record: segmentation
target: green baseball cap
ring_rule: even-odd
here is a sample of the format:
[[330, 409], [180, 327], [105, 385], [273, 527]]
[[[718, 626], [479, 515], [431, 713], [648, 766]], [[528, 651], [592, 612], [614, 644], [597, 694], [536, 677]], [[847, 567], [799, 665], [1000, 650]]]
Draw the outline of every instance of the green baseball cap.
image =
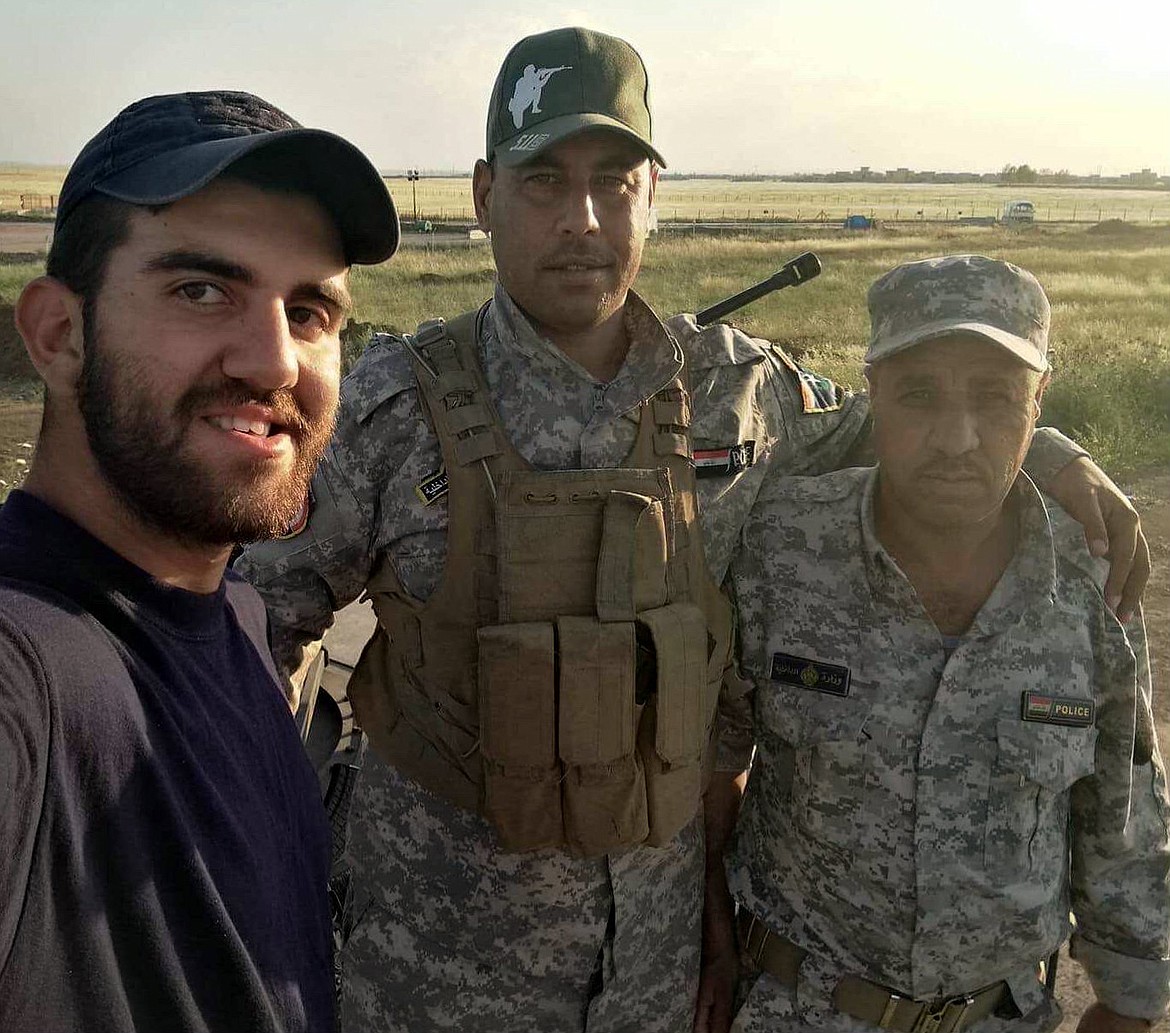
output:
[[486, 138], [486, 156], [506, 165], [517, 165], [530, 160], [546, 148], [584, 129], [599, 127], [614, 130], [635, 141], [658, 166], [666, 167], [663, 159], [651, 142], [651, 117], [646, 69], [638, 53], [622, 39], [574, 26], [525, 37], [510, 50], [497, 77], [489, 104]]

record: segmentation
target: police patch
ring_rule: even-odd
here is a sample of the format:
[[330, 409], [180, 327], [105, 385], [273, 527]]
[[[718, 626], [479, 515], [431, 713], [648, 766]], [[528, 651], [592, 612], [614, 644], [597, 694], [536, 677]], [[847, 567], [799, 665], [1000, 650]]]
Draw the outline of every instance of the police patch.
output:
[[1095, 701], [1091, 699], [1068, 697], [1057, 697], [1035, 692], [1025, 691], [1022, 695], [1021, 707], [1023, 720], [1027, 721], [1083, 728], [1092, 726], [1095, 718]]
[[701, 478], [734, 475], [755, 464], [755, 440], [749, 440], [736, 445], [712, 449], [694, 449], [693, 455], [696, 477]]
[[449, 487], [448, 477], [445, 469], [441, 467], [436, 473], [431, 475], [415, 486], [415, 492], [417, 496], [424, 505], [428, 506], [446, 495]]
[[772, 659], [770, 677], [772, 681], [842, 697], [848, 697], [851, 675], [849, 667], [825, 663], [785, 653], [774, 653]]

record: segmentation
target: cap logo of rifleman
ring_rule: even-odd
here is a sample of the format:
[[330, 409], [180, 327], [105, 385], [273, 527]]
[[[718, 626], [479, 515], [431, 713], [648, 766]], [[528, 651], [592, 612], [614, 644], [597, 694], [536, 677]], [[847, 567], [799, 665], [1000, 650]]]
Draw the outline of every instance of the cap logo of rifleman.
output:
[[513, 94], [507, 105], [512, 115], [514, 126], [518, 129], [522, 128], [525, 114], [530, 108], [532, 114], [542, 113], [539, 105], [542, 92], [552, 76], [561, 71], [568, 70], [573, 66], [561, 66], [537, 69], [534, 64], [528, 64], [515, 85]]

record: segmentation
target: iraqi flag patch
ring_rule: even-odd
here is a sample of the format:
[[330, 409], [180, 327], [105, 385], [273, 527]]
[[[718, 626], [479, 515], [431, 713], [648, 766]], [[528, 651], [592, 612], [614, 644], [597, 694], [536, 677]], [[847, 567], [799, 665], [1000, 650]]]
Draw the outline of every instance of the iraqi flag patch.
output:
[[739, 444], [711, 449], [694, 449], [693, 456], [697, 477], [720, 477], [733, 476], [755, 464], [755, 440], [749, 440]]

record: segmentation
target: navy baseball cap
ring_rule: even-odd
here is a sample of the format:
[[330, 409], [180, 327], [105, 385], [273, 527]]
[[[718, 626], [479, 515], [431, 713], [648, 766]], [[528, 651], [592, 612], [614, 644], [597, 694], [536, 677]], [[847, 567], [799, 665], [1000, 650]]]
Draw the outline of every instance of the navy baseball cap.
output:
[[83, 199], [95, 192], [137, 205], [152, 206], [169, 204], [200, 190], [240, 159], [260, 151], [290, 173], [281, 180], [294, 182], [317, 199], [336, 221], [349, 263], [374, 264], [387, 260], [398, 248], [399, 227], [396, 209], [379, 173], [357, 147], [333, 133], [304, 127], [272, 105], [251, 94], [233, 91], [210, 91], [154, 96], [127, 106], [83, 148], [68, 173], [59, 198], [55, 227], [60, 228]]

